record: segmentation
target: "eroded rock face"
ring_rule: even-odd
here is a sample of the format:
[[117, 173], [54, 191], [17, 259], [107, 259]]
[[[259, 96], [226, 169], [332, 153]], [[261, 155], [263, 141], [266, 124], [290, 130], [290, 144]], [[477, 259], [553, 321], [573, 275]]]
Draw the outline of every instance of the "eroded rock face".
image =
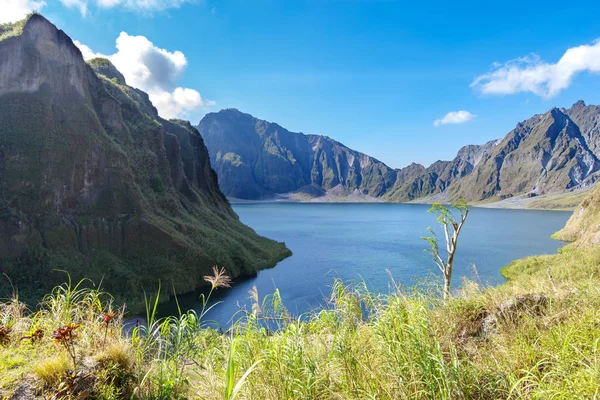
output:
[[501, 140], [491, 141], [482, 145], [470, 145], [463, 147], [452, 161], [438, 161], [427, 167], [414, 163], [402, 169], [393, 169], [373, 158], [351, 149], [328, 137], [290, 132], [280, 126], [231, 109], [209, 114], [200, 123], [198, 128], [205, 140], [225, 194], [235, 198], [256, 199], [294, 192], [305, 192], [307, 187], [319, 188], [324, 193], [340, 185], [346, 195], [358, 189], [362, 194], [390, 201], [409, 201], [417, 199], [427, 199], [435, 201], [451, 201], [462, 197], [470, 201], [499, 200], [523, 194], [530, 196], [558, 193], [588, 187], [595, 183], [600, 173], [600, 106], [586, 106], [581, 100], [569, 109], [554, 109], [521, 122]]
[[233, 109], [229, 109], [206, 115], [197, 127], [207, 144], [212, 162], [219, 177], [219, 182], [225, 194], [233, 198], [252, 199], [268, 198], [276, 195], [299, 192], [310, 195], [340, 193], [339, 197], [353, 195], [356, 190], [368, 197], [379, 197], [393, 201], [406, 201], [444, 191], [452, 181], [469, 173], [490, 145], [468, 147], [462, 150], [453, 162], [438, 162], [427, 168], [416, 163], [399, 170], [392, 169], [379, 160], [349, 148], [329, 137], [291, 132], [276, 124], [261, 120]]
[[[588, 144], [579, 127], [570, 117], [571, 110], [560, 110], [555, 108], [542, 115], [537, 115], [521, 123], [501, 141], [497, 145], [479, 164], [472, 174], [459, 182], [450, 189], [451, 196], [461, 196], [471, 200], [478, 200], [490, 198], [504, 198], [525, 193], [543, 194], [563, 192], [567, 189], [592, 185], [596, 181], [600, 165], [596, 154]], [[572, 108], [578, 108], [577, 104]]]
[[4, 40], [0, 50], [0, 96], [9, 93], [32, 93], [37, 91], [44, 85], [50, 86], [52, 92], [60, 95], [62, 101], [69, 100], [73, 102], [81, 101], [85, 96], [85, 64], [78, 49], [72, 43], [71, 39], [62, 31], [58, 30], [39, 15], [33, 15], [29, 20], [20, 38], [11, 38]]
[[[202, 278], [215, 263], [224, 266], [232, 276], [255, 273], [258, 269], [271, 266], [290, 253], [284, 245], [260, 237], [240, 222], [221, 192], [204, 143], [197, 131], [186, 121], [167, 121], [159, 117], [146, 94], [129, 86], [108, 60], [96, 59], [87, 64], [69, 37], [40, 15], [33, 15], [24, 25], [22, 33], [0, 41], [0, 272], [8, 274], [19, 287], [23, 298], [44, 292], [66, 278], [53, 269], [69, 270], [75, 280], [84, 277], [103, 282], [106, 289], [121, 297], [137, 300], [142, 288], [154, 293], [160, 280], [173, 283], [178, 293], [188, 292], [203, 284]], [[7, 288], [0, 282], [0, 291]]]
[[313, 183], [327, 191], [341, 183], [347, 184], [354, 189], [361, 184], [361, 174], [360, 155], [355, 152], [348, 152], [344, 146], [327, 138], [291, 132], [278, 125], [261, 120], [233, 109], [229, 109], [216, 113], [211, 113], [204, 117], [198, 127], [209, 149], [211, 160], [219, 177], [219, 183], [226, 195], [234, 198], [251, 199], [269, 198], [277, 194], [293, 192]]

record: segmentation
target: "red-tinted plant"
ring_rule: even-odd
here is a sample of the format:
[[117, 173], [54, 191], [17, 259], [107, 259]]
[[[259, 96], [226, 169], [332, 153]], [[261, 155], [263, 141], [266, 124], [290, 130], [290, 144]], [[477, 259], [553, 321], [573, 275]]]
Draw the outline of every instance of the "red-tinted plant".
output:
[[76, 337], [75, 330], [81, 325], [77, 324], [68, 324], [53, 331], [52, 335], [52, 339], [57, 343], [65, 348], [72, 359], [75, 369], [77, 364], [76, 361], [76, 354], [75, 350], [74, 343]]
[[109, 326], [113, 320], [118, 314], [119, 313], [113, 312], [103, 312], [100, 316], [102, 323], [100, 326], [100, 329], [104, 328], [105, 329], [104, 342], [104, 346], [106, 343], [107, 335], [109, 328]]
[[111, 323], [111, 321], [119, 314], [115, 312], [103, 312], [101, 315], [101, 319], [103, 323], [107, 326]]
[[10, 338], [9, 334], [10, 334], [12, 330], [8, 327], [3, 325], [0, 325], [0, 345], [5, 345], [9, 343], [10, 342]]

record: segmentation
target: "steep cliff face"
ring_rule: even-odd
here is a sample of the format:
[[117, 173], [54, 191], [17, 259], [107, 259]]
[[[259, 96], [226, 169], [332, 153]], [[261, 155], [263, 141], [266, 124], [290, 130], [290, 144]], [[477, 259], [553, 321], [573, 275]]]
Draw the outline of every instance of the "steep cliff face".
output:
[[521, 195], [532, 197], [590, 188], [598, 178], [600, 166], [600, 106], [587, 106], [581, 100], [569, 109], [554, 109], [520, 123], [502, 139], [479, 145], [464, 146], [452, 161], [438, 161], [427, 167], [414, 163], [402, 169], [392, 169], [376, 159], [348, 148], [328, 137], [290, 132], [276, 124], [266, 122], [235, 110], [227, 110], [207, 115], [200, 123], [199, 130], [206, 142], [221, 185], [228, 196], [246, 199], [268, 198], [277, 195], [301, 192], [307, 195], [303, 198], [328, 198], [328, 194], [333, 193], [340, 199], [357, 193], [371, 199], [398, 202], [415, 200], [426, 201], [451, 201], [461, 197], [473, 202], [491, 202]]
[[315, 189], [318, 193], [340, 187], [343, 192], [350, 193], [357, 189], [370, 196], [378, 196], [384, 193], [395, 178], [395, 172], [384, 164], [373, 158], [350, 149], [338, 142], [327, 137], [291, 132], [276, 124], [261, 120], [233, 109], [227, 109], [217, 113], [207, 114], [200, 123], [198, 128], [208, 147], [212, 162], [219, 177], [219, 183], [223, 191], [227, 196], [244, 199], [254, 199], [269, 198], [277, 194], [288, 193], [300, 190], [306, 192]]
[[445, 195], [452, 184], [460, 180], [471, 173], [479, 163], [496, 145], [498, 141], [491, 141], [483, 145], [469, 145], [460, 149], [455, 158], [451, 161], [438, 161], [426, 168], [419, 164], [414, 163], [398, 171], [397, 179], [393, 187], [384, 195], [384, 199], [391, 201], [403, 201], [426, 198], [436, 195], [443, 195], [437, 200], [442, 201], [451, 200]]
[[87, 65], [69, 37], [44, 18], [34, 14], [22, 26], [22, 31], [0, 40], [0, 271], [10, 276], [23, 295], [32, 297], [65, 279], [53, 269], [67, 270], [76, 278], [87, 277], [99, 282], [102, 278], [105, 288], [125, 299], [139, 300], [141, 289], [155, 291], [159, 280], [181, 293], [193, 290], [203, 283], [202, 278], [214, 263], [226, 267], [233, 276], [255, 273], [259, 269], [271, 266], [290, 253], [284, 245], [261, 237], [240, 222], [220, 190], [201, 136], [188, 122], [167, 121], [159, 117], [146, 94], [128, 86], [122, 76], [108, 60], [96, 59]]
[[359, 152], [355, 151], [328, 137], [315, 135], [307, 135], [312, 151], [311, 183], [328, 190], [341, 186], [348, 192], [352, 192], [357, 189], [364, 194], [375, 197], [379, 196], [386, 192], [395, 179], [395, 172], [380, 161]]
[[[596, 118], [599, 114], [595, 107], [588, 108], [579, 103], [569, 110], [560, 110], [555, 108], [542, 115], [537, 115], [517, 125], [479, 164], [474, 172], [451, 188], [450, 192], [453, 197], [461, 196], [469, 200], [479, 200], [510, 197], [519, 194], [539, 195], [562, 192], [569, 189], [589, 187], [597, 180], [599, 166], [598, 157], [587, 143], [592, 143], [596, 148], [593, 129], [585, 129], [587, 140], [582, 134], [580, 128], [569, 115], [571, 111], [581, 107], [588, 110]], [[580, 110], [577, 114], [586, 114]]]

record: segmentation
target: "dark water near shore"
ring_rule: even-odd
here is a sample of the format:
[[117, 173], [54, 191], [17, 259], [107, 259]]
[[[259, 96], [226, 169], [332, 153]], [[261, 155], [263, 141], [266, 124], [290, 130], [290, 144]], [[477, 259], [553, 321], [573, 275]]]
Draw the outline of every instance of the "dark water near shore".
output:
[[[324, 304], [324, 298], [328, 296], [334, 279], [339, 278], [347, 282], [365, 281], [371, 291], [388, 292], [390, 287], [390, 272], [396, 281], [406, 285], [414, 285], [417, 279], [439, 271], [425, 250], [429, 246], [421, 237], [428, 234], [427, 228], [436, 226], [435, 216], [426, 212], [430, 206], [413, 204], [381, 204], [256, 203], [233, 205], [243, 222], [253, 228], [260, 234], [286, 243], [293, 252], [293, 256], [281, 262], [274, 268], [262, 271], [255, 277], [237, 282], [232, 289], [219, 289], [213, 299], [221, 302], [206, 317], [225, 326], [240, 307], [249, 304], [248, 291], [255, 285], [261, 298], [278, 288], [289, 311], [297, 315]], [[459, 285], [463, 275], [474, 279], [471, 264], [475, 263], [479, 275], [485, 283], [496, 284], [504, 282], [499, 270], [515, 259], [529, 255], [554, 253], [565, 244], [551, 239], [550, 235], [561, 228], [570, 216], [571, 212], [472, 208], [461, 235], [455, 261], [453, 285]], [[198, 309], [201, 305], [197, 293], [180, 297], [181, 307]], [[175, 313], [174, 303], [161, 306], [160, 314]]]

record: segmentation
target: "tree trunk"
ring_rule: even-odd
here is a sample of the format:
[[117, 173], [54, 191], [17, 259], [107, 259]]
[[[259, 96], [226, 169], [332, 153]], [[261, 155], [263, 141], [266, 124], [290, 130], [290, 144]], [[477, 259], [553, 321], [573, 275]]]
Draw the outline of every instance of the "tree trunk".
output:
[[449, 299], [450, 297], [451, 277], [451, 275], [449, 274], [444, 274], [444, 287], [443, 298], [445, 301]]

